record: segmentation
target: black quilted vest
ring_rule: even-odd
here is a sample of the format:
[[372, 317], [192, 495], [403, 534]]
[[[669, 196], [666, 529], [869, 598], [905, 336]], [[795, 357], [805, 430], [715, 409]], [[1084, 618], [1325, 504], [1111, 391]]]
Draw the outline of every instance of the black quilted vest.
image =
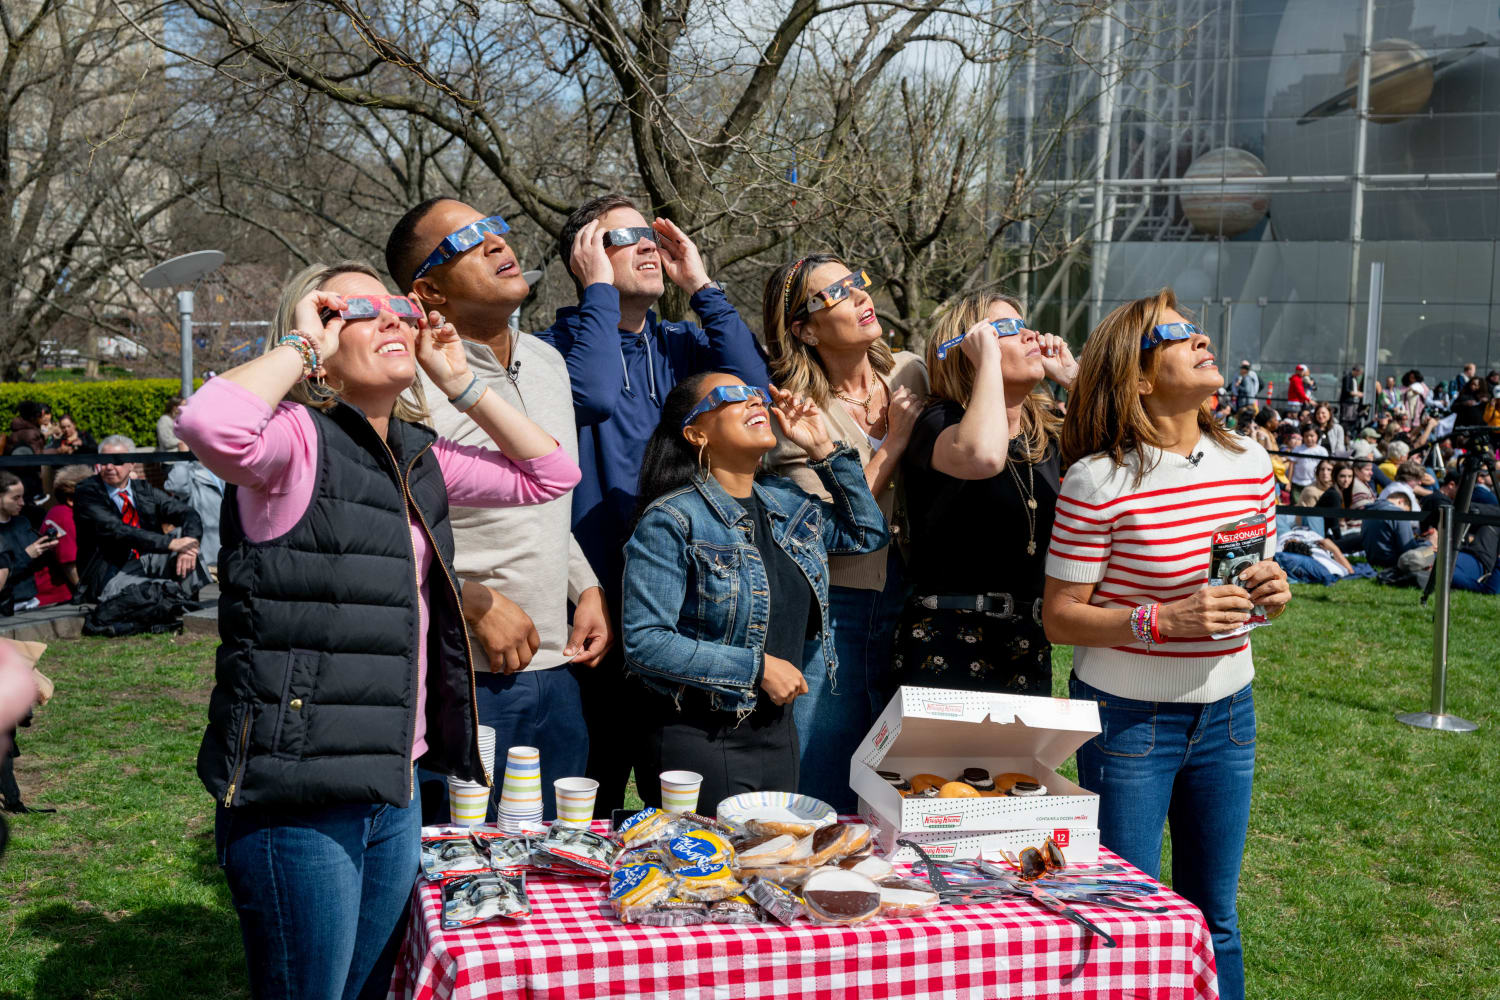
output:
[[[290, 532], [266, 542], [249, 542], [240, 523], [235, 486], [227, 487], [222, 506], [219, 623], [221, 636], [207, 729], [198, 755], [197, 772], [210, 793], [227, 806], [305, 806], [353, 803], [406, 805], [412, 798], [411, 752], [416, 715], [417, 669], [426, 670], [427, 753], [422, 763], [433, 770], [484, 783], [477, 745], [471, 657], [460, 608], [445, 483], [431, 446], [436, 436], [427, 428], [393, 419], [385, 443], [358, 410], [341, 403], [327, 413], [308, 408], [317, 429], [317, 479], [308, 508]], [[418, 585], [409, 521], [414, 512], [435, 553], [430, 576], [427, 663], [418, 665]]]

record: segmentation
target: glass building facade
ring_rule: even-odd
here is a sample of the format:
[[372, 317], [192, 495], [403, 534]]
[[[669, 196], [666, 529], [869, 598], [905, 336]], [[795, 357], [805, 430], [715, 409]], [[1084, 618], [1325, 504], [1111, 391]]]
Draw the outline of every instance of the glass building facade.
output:
[[[1500, 369], [1500, 190], [1500, 7], [1492, 0], [1148, 0], [1114, 5], [1070, 57], [1041, 58], [1007, 90], [1008, 144], [1021, 157], [1033, 156], [1046, 192], [1065, 195], [1069, 207], [1052, 223], [1085, 242], [1069, 274], [1038, 272], [1027, 281], [1031, 309], [1046, 311], [1075, 341], [1116, 304], [1170, 284], [1215, 341], [1225, 371], [1246, 357], [1277, 382], [1299, 362], [1321, 375], [1335, 375], [1366, 356], [1370, 264], [1384, 264], [1377, 357], [1381, 376], [1418, 368], [1429, 381], [1451, 378], [1463, 362]], [[1060, 127], [1068, 139], [1041, 152], [1035, 138]]]

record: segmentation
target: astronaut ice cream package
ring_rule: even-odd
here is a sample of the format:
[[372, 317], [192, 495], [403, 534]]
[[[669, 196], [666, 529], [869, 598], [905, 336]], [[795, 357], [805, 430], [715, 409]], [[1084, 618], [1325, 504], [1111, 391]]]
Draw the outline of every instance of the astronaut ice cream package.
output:
[[[1270, 530], [1273, 523], [1268, 515], [1256, 514], [1217, 527], [1211, 534], [1209, 586], [1232, 585], [1244, 586], [1239, 579], [1241, 573], [1270, 556], [1267, 551]], [[1248, 621], [1232, 630], [1211, 635], [1215, 639], [1227, 638], [1247, 633], [1252, 629], [1269, 623], [1264, 607], [1256, 605], [1252, 610]]]

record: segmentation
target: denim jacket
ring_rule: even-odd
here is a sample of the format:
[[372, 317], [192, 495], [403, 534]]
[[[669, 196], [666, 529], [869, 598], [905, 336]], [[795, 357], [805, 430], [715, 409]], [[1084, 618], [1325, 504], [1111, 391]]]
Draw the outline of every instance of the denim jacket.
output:
[[[687, 684], [710, 692], [715, 707], [745, 714], [755, 707], [770, 609], [768, 577], [751, 535], [752, 517], [709, 476], [656, 499], [643, 514], [625, 548], [622, 629], [627, 668], [655, 690], [676, 697]], [[818, 601], [823, 656], [832, 682], [836, 665], [829, 607], [828, 555], [866, 554], [888, 543], [886, 521], [868, 488], [856, 450], [840, 444], [824, 461], [809, 463], [831, 495], [831, 502], [810, 495], [785, 478], [765, 477], [754, 483], [755, 496], [767, 511], [774, 540], [802, 569]]]

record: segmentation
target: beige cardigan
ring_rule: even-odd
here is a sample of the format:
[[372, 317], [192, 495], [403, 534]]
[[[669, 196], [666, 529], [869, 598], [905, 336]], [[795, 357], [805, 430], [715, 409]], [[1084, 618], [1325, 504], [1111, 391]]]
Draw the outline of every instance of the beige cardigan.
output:
[[[855, 556], [830, 556], [830, 581], [831, 585], [857, 589], [882, 590], [886, 584], [888, 551], [884, 547], [876, 552]], [[827, 500], [830, 496], [808, 464], [804, 449], [782, 437], [778, 425], [773, 421], [779, 443], [764, 458], [765, 467], [773, 473], [791, 479], [803, 490]], [[868, 437], [844, 406], [835, 402], [834, 406], [820, 408], [825, 427], [833, 441], [842, 441], [858, 450], [862, 466], [867, 465], [873, 454]], [[890, 374], [882, 377], [890, 393], [903, 386], [924, 399], [929, 391], [927, 373], [923, 361], [915, 354], [903, 351], [895, 353], [895, 364]], [[900, 530], [896, 514], [901, 498], [899, 464], [888, 488], [876, 499], [894, 534]]]

